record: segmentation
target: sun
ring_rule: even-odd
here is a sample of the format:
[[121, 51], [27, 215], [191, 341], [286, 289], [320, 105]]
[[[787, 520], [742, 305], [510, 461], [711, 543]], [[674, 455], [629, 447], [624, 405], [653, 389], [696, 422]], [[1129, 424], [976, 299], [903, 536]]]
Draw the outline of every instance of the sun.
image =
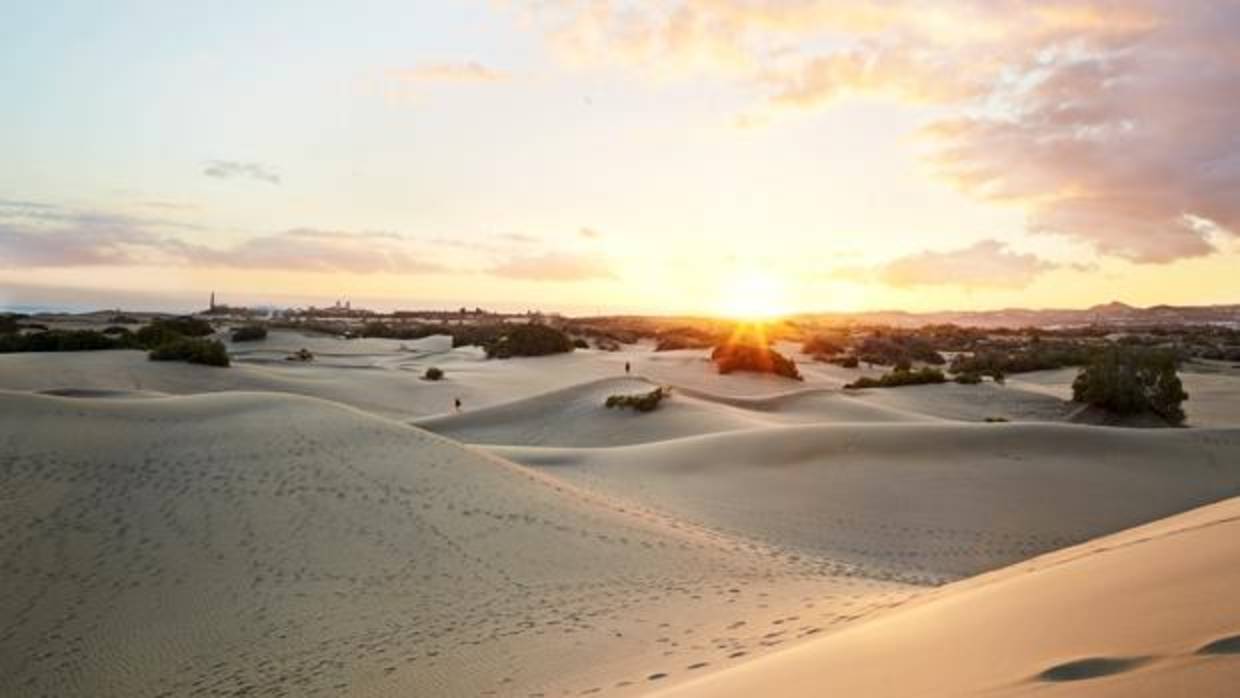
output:
[[727, 316], [743, 320], [763, 320], [786, 314], [788, 310], [786, 286], [778, 277], [762, 272], [747, 272], [726, 280], [721, 291], [720, 312]]

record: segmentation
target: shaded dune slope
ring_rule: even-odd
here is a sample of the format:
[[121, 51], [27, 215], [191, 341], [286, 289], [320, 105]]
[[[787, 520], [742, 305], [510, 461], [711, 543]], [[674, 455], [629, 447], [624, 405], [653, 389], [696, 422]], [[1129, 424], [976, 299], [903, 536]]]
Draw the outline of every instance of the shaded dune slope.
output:
[[786, 551], [949, 579], [980, 572], [1240, 493], [1240, 430], [1127, 430], [1052, 424], [907, 424], [792, 426], [713, 434], [625, 447], [588, 449], [495, 446], [493, 450], [509, 459], [550, 470], [560, 478], [609, 495], [636, 499], [712, 528], [762, 540]]

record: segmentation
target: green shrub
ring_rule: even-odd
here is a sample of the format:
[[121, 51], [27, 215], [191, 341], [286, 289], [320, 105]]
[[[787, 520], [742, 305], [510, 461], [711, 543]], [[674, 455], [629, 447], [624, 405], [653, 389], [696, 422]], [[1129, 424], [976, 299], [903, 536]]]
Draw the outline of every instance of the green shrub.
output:
[[12, 314], [0, 314], [0, 334], [13, 334], [18, 332], [19, 328], [18, 317], [25, 317]]
[[573, 341], [563, 332], [548, 326], [537, 324], [521, 324], [512, 326], [506, 333], [484, 346], [488, 358], [506, 358], [526, 356], [539, 356], [574, 351]]
[[1102, 408], [1119, 415], [1156, 414], [1171, 424], [1181, 424], [1186, 419], [1181, 405], [1188, 397], [1177, 374], [1175, 356], [1172, 352], [1136, 347], [1111, 345], [1095, 353], [1090, 362], [1080, 371], [1073, 384], [1073, 400]]
[[767, 346], [745, 343], [725, 343], [716, 347], [711, 356], [720, 374], [726, 374], [736, 371], [746, 371], [770, 373], [798, 380], [803, 380], [794, 362]]
[[818, 357], [829, 357], [844, 353], [844, 346], [842, 341], [838, 341], [836, 338], [819, 335], [815, 335], [806, 340], [803, 344], [801, 349], [802, 353]]
[[984, 422], [989, 423], [1006, 423], [1010, 421], [1007, 417], [986, 417]]
[[126, 348], [129, 344], [127, 338], [114, 338], [103, 333], [92, 330], [53, 330], [49, 331], [19, 334], [8, 334], [0, 335], [0, 353], [87, 351]]
[[157, 319], [138, 329], [133, 336], [134, 343], [141, 348], [153, 349], [183, 337], [205, 337], [215, 332], [209, 322], [196, 318], [183, 317], [184, 318]]
[[1009, 373], [1020, 373], [1083, 365], [1089, 362], [1092, 350], [1086, 345], [1069, 342], [1056, 342], [1036, 341], [1024, 348], [1009, 350], [983, 350], [970, 356], [960, 355], [954, 358], [949, 369], [953, 373], [975, 373], [992, 376], [999, 382], [1003, 382], [1003, 375]]
[[982, 381], [982, 377], [979, 373], [973, 372], [967, 372], [956, 375], [954, 379], [957, 384], [970, 385], [980, 384]]
[[884, 388], [914, 385], [943, 383], [946, 379], [941, 370], [929, 367], [925, 367], [915, 370], [897, 370], [883, 375], [878, 378], [862, 377], [851, 383], [847, 384], [846, 388], [858, 389], [863, 388]]
[[265, 339], [268, 335], [268, 330], [264, 325], [255, 324], [238, 327], [234, 329], [231, 334], [231, 340], [234, 342], [255, 341]]
[[655, 410], [663, 399], [670, 397], [670, 388], [659, 387], [647, 393], [629, 394], [617, 394], [609, 396], [604, 403], [607, 408], [631, 408], [641, 412], [649, 412]]
[[902, 362], [920, 361], [929, 364], [940, 365], [945, 363], [945, 359], [933, 347], [927, 340], [912, 334], [890, 334], [875, 333], [861, 342], [855, 350], [860, 360], [872, 365], [896, 365]]
[[851, 354], [840, 357], [836, 357], [830, 360], [830, 363], [846, 368], [859, 368], [859, 360], [857, 356]]
[[589, 349], [589, 344], [587, 340], [583, 338], [575, 338], [573, 341], [574, 348], [579, 349]]
[[441, 325], [422, 323], [409, 323], [387, 324], [373, 320], [363, 325], [359, 332], [359, 336], [410, 340], [421, 339], [429, 336], [453, 334], [452, 330]]
[[423, 376], [425, 380], [436, 381], [442, 380], [444, 376], [443, 370], [438, 367], [428, 367]]
[[164, 343], [149, 352], [149, 359], [155, 361], [184, 361], [190, 363], [214, 366], [227, 367], [230, 363], [228, 355], [223, 343], [217, 340], [210, 340], [198, 338], [181, 337]]

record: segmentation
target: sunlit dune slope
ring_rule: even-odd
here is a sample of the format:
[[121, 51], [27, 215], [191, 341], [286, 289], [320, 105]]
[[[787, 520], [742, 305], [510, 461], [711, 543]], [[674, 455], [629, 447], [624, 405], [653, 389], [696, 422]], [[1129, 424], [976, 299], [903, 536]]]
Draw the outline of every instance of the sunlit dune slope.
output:
[[847, 695], [874, 698], [915, 696], [1088, 696], [1092, 698], [1165, 698], [1171, 696], [1231, 698], [1240, 682], [1240, 500], [1233, 499], [1045, 556], [945, 588], [902, 609], [819, 640], [691, 682], [660, 695], [669, 698], [721, 698], [762, 695], [799, 696]]
[[870, 578], [865, 570], [782, 556], [767, 546], [701, 529], [623, 501], [595, 494], [408, 426], [314, 399], [251, 392], [121, 400], [0, 393], [0, 569], [5, 583], [0, 605], [0, 695], [127, 696], [244, 694], [469, 696], [621, 687], [635, 693], [654, 682], [759, 653], [906, 598], [913, 588]]

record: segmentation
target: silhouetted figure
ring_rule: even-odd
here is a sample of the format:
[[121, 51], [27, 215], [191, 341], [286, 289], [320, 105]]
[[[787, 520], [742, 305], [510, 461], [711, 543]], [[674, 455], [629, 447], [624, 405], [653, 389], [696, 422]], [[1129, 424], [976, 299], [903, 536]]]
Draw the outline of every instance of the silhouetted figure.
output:
[[625, 371], [626, 375], [630, 374], [631, 370], [631, 366], [629, 362], [627, 361], [626, 360], [625, 367]]
[[459, 397], [454, 399], [454, 406], [456, 412], [460, 412], [462, 404]]

